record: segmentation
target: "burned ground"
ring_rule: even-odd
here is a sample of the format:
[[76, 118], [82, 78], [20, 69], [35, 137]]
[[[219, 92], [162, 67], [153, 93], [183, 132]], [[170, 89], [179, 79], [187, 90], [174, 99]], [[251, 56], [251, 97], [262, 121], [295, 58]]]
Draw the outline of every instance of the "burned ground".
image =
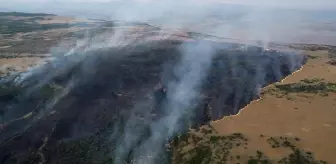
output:
[[[20, 74], [2, 78], [1, 96], [0, 101], [1, 109], [0, 159], [1, 163], [36, 163], [36, 161], [43, 161], [49, 163], [113, 163], [113, 154], [117, 140], [123, 132], [126, 121], [135, 115], [143, 135], [143, 140], [152, 135], [148, 128], [153, 120], [158, 119], [166, 113], [160, 108], [165, 102], [165, 94], [163, 90], [170, 81], [179, 81], [173, 69], [183, 54], [178, 50], [183, 43], [179, 41], [162, 41], [151, 43], [146, 43], [123, 48], [95, 50], [84, 54], [80, 52], [64, 57], [60, 57], [36, 70], [34, 74], [15, 84], [10, 80], [5, 80], [13, 78], [19, 81]], [[190, 119], [180, 131], [185, 131], [190, 125], [195, 127], [206, 124], [209, 120], [217, 120], [224, 116], [235, 114], [243, 107], [259, 96], [259, 88], [279, 80], [300, 68], [305, 61], [304, 57], [300, 54], [274, 51], [264, 51], [260, 48], [253, 48], [246, 50], [231, 49], [226, 47], [234, 47], [238, 45], [225, 45], [225, 49], [221, 48], [221, 44], [213, 43], [219, 45], [207, 76], [202, 85], [201, 93], [202, 97]], [[131, 150], [127, 156], [133, 155]], [[157, 89], [158, 84], [162, 85]], [[138, 144], [144, 141], [140, 140]]]

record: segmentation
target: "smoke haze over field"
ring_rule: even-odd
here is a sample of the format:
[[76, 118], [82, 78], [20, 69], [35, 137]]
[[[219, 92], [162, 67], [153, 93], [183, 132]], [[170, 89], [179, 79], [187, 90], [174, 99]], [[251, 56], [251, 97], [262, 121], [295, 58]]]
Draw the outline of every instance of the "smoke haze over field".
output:
[[243, 40], [262, 40], [266, 42], [270, 41], [330, 44], [335, 44], [336, 40], [336, 13], [331, 9], [336, 9], [336, 1], [330, 0], [310, 0], [306, 1], [296, 0], [267, 0], [213, 0], [209, 1], [195, 0], [180, 1], [172, 0], [130, 0], [126, 1], [116, 0], [97, 0], [93, 1], [83, 0], [72, 0], [68, 1], [64, 0], [13, 0], [1, 2], [2, 6], [16, 11], [43, 12], [80, 17], [95, 18], [100, 18], [108, 20], [115, 20], [145, 22], [156, 25], [161, 25], [181, 29], [185, 29], [214, 35], [227, 38], [231, 38]]
[[[31, 113], [36, 121], [50, 121], [42, 118], [54, 117], [57, 122], [55, 140], [74, 138], [81, 134], [91, 134], [98, 137], [103, 132], [109, 140], [118, 141], [111, 147], [111, 157], [116, 164], [121, 164], [127, 161], [139, 164], [157, 164], [165, 151], [165, 144], [179, 132], [183, 132], [189, 125], [190, 121], [197, 113], [196, 109], [205, 98], [210, 98], [220, 111], [215, 117], [223, 117], [222, 113], [231, 114], [237, 113], [241, 106], [254, 99], [263, 85], [279, 80], [300, 67], [304, 59], [296, 53], [285, 53], [274, 51], [265, 51], [259, 47], [250, 47], [243, 45], [234, 45], [210, 41], [179, 41], [166, 39], [170, 34], [166, 34], [164, 28], [151, 28], [148, 34], [142, 31], [135, 34], [127, 30], [114, 26], [108, 32], [91, 36], [86, 36], [66, 53], [55, 55], [55, 59], [44, 65], [25, 74], [19, 78], [18, 85], [27, 84], [28, 88], [18, 102], [13, 102], [4, 113], [4, 121], [14, 120], [22, 114]], [[267, 8], [270, 6], [284, 8], [312, 9], [312, 7], [327, 8], [335, 6], [335, 2], [311, 0], [302, 5], [299, 1], [263, 1], [259, 0], [249, 1], [227, 1], [214, 0], [210, 1], [192, 0], [183, 1], [171, 0], [88, 1], [78, 0], [69, 1], [63, 0], [44, 1], [40, 0], [14, 0], [7, 2], [1, 2], [4, 6], [18, 11], [49, 12], [87, 17], [100, 17], [110, 20], [117, 20], [131, 22], [142, 22], [162, 27], [176, 29], [183, 34], [193, 31], [229, 38], [235, 38], [243, 41], [260, 40], [266, 48], [271, 41], [285, 41], [290, 42], [302, 39], [311, 34], [309, 30], [310, 23], [304, 12], [299, 12], [290, 10]], [[158, 83], [163, 83], [165, 91], [163, 101], [157, 108], [152, 101], [156, 92], [155, 87]], [[41, 93], [39, 89], [51, 84], [62, 90], [50, 98]], [[149, 34], [157, 35], [159, 41], [147, 42], [146, 38]], [[171, 59], [172, 67], [162, 69]], [[327, 30], [326, 35], [336, 40], [331, 34]], [[1, 137], [5, 138], [13, 132], [10, 131]], [[230, 103], [234, 111], [223, 111], [230, 108]], [[40, 103], [41, 96], [47, 100]], [[29, 126], [35, 126], [34, 122], [30, 122]], [[31, 111], [25, 103], [35, 110]], [[35, 100], [39, 107], [35, 107]], [[110, 128], [105, 126], [111, 123]], [[46, 126], [45, 129], [53, 129]]]

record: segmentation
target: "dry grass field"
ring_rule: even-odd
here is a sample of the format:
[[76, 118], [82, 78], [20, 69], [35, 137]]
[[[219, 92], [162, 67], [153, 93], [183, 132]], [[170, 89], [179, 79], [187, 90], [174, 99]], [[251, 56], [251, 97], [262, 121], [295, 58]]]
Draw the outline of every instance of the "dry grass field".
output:
[[[192, 130], [183, 138], [177, 139], [174, 148], [174, 157], [175, 163], [180, 163], [177, 161], [186, 161], [185, 164], [196, 159], [195, 163], [294, 163], [336, 163], [335, 153], [336, 149], [335, 141], [336, 135], [336, 66], [330, 64], [330, 56], [329, 51], [307, 51], [309, 58], [308, 62], [298, 71], [279, 82], [268, 86], [263, 89], [261, 99], [252, 102], [247, 106], [234, 116], [229, 116], [217, 121], [212, 122], [208, 125], [203, 127], [198, 131]], [[203, 154], [203, 157], [198, 159], [196, 157]], [[207, 155], [209, 158], [207, 162]]]

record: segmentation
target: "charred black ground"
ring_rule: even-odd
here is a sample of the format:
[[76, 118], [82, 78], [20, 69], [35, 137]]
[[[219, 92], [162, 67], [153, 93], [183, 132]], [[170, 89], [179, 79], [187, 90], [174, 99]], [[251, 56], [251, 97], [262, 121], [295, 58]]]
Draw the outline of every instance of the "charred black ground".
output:
[[[143, 141], [152, 134], [147, 127], [155, 120], [166, 115], [161, 106], [166, 102], [166, 84], [173, 80], [178, 81], [174, 71], [174, 67], [183, 54], [179, 51], [182, 41], [161, 41], [122, 48], [97, 50], [83, 54], [78, 53], [57, 59], [47, 64], [20, 83], [14, 84], [14, 77], [3, 77], [2, 81], [0, 103], [1, 126], [0, 141], [0, 163], [35, 163], [39, 162], [54, 163], [113, 163], [113, 152], [119, 136], [124, 133], [124, 127], [131, 114], [136, 116], [140, 121], [138, 125], [143, 131]], [[203, 82], [201, 91], [202, 99], [193, 111], [191, 119], [182, 120], [184, 127], [178, 130], [182, 132], [190, 126], [197, 127], [205, 124], [211, 120], [219, 119], [227, 115], [235, 114], [243, 107], [253, 100], [258, 98], [260, 87], [280, 80], [302, 66], [306, 62], [301, 54], [273, 51], [266, 51], [258, 47], [250, 47], [246, 49], [241, 49], [242, 45], [221, 43], [211, 43], [217, 46], [211, 67]], [[140, 102], [155, 102], [149, 104]], [[127, 155], [132, 156], [132, 150]], [[137, 144], [132, 146], [136, 148]]]

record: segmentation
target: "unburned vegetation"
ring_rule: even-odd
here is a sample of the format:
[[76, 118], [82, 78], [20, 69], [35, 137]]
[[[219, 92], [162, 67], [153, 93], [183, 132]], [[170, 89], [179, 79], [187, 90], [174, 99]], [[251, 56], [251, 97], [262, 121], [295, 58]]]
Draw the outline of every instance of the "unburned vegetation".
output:
[[266, 89], [263, 93], [264, 95], [266, 94], [275, 95], [279, 98], [283, 98], [285, 97], [288, 99], [292, 99], [291, 96], [293, 94], [298, 94], [303, 96], [307, 94], [310, 95], [314, 94], [318, 94], [322, 96], [327, 96], [331, 93], [336, 93], [336, 83], [331, 82], [327, 82], [323, 79], [314, 78], [310, 79], [304, 79], [297, 83], [282, 84], [280, 83], [270, 87]]
[[282, 137], [271, 137], [260, 135], [261, 142], [267, 142], [272, 149], [279, 149], [288, 151], [290, 154], [285, 154], [279, 159], [269, 157], [267, 152], [264, 152], [262, 148], [251, 148], [249, 145], [250, 141], [248, 137], [240, 133], [235, 133], [227, 135], [219, 135], [214, 131], [210, 134], [206, 133], [209, 129], [207, 126], [198, 131], [193, 131], [175, 138], [171, 143], [171, 147], [173, 151], [173, 164], [224, 164], [228, 163], [255, 164], [317, 164], [324, 164], [328, 162], [315, 159], [314, 154], [311, 152], [300, 149], [296, 145], [300, 143], [301, 139], [297, 137], [290, 137], [286, 136]]

